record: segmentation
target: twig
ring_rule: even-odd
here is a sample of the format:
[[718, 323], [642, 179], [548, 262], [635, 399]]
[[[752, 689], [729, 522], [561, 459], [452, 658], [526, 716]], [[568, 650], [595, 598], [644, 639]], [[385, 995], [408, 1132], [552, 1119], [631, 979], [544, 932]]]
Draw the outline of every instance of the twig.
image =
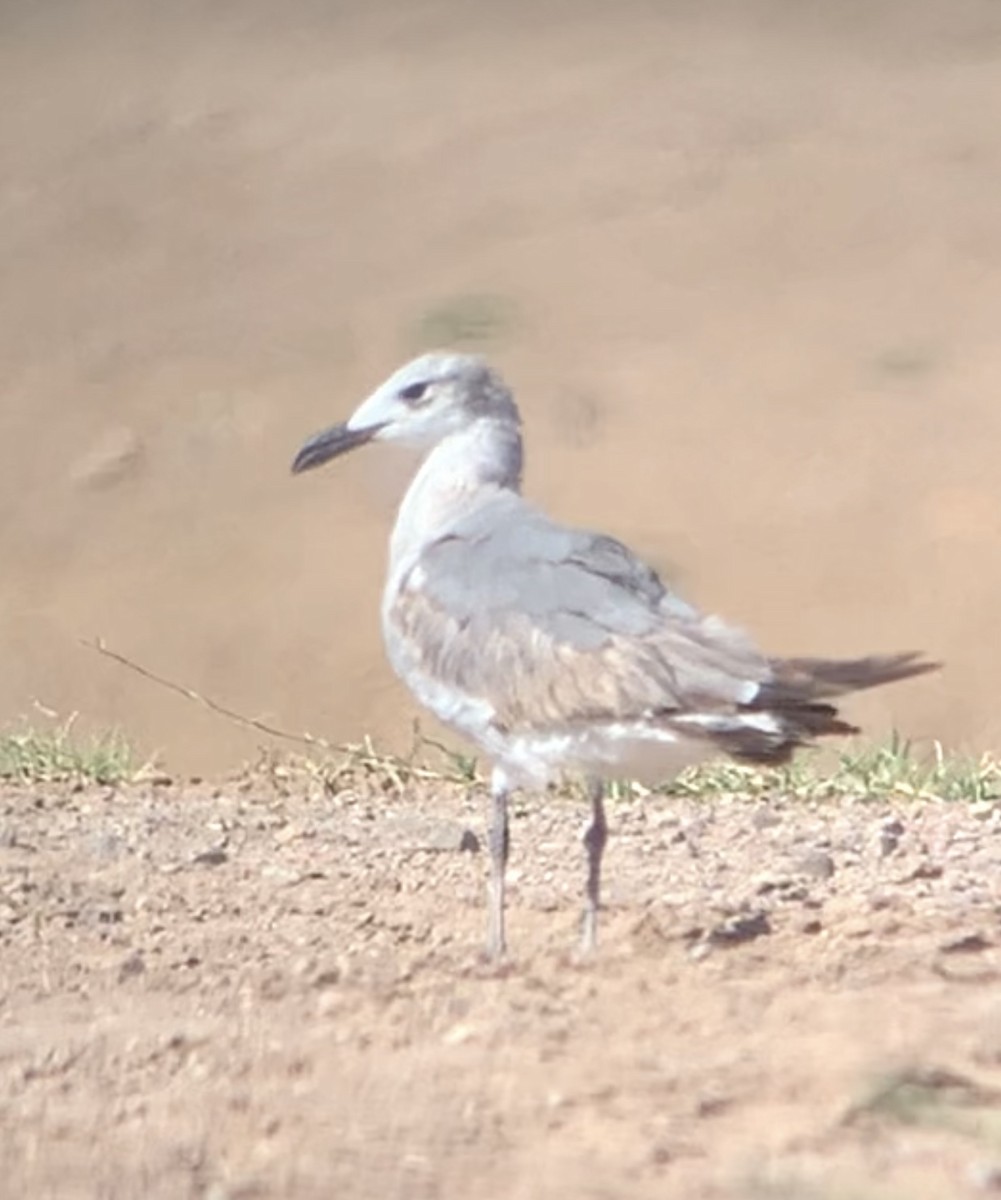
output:
[[[415, 721], [414, 744], [407, 759], [378, 754], [367, 737], [361, 745], [336, 745], [307, 733], [295, 733], [272, 725], [257, 718], [249, 717], [184, 685], [160, 675], [107, 646], [100, 638], [94, 640], [78, 639], [80, 644], [125, 667], [140, 676], [195, 703], [228, 720], [275, 738], [322, 750], [331, 755], [343, 754], [369, 768], [377, 766], [384, 771], [389, 770], [397, 787], [404, 786], [398, 768], [402, 768], [415, 779], [429, 781], [445, 779], [466, 784], [470, 782], [469, 768], [456, 770], [456, 762], [465, 767], [462, 758], [439, 743], [425, 737]], [[454, 769], [448, 776], [421, 765], [416, 761], [423, 746], [430, 746], [443, 755]], [[336, 779], [350, 765], [342, 764], [331, 778]], [[475, 759], [472, 766], [475, 775]]]
[[187, 687], [160, 675], [106, 646], [101, 638], [91, 641], [80, 639], [80, 644], [118, 663], [144, 678], [180, 695], [227, 719], [275, 738], [321, 749], [331, 753], [338, 749], [324, 739], [315, 737], [308, 733], [296, 733], [276, 727], [256, 718], [249, 717]]

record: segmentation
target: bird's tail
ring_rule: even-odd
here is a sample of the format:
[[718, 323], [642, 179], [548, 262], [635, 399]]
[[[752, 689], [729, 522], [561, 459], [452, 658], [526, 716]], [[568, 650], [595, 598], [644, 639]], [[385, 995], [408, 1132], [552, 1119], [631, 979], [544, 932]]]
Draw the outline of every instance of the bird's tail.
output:
[[832, 700], [843, 695], [924, 674], [939, 668], [941, 664], [926, 659], [918, 653], [908, 653], [843, 660], [800, 658], [772, 660], [773, 678], [762, 686], [752, 702], [742, 707], [741, 714], [718, 740], [721, 746], [737, 758], [760, 763], [780, 763], [786, 761], [795, 749], [822, 737], [859, 733], [859, 728], [841, 718]]
[[808, 658], [775, 659], [771, 663], [775, 676], [774, 681], [762, 689], [762, 699], [773, 691], [776, 696], [797, 697], [814, 700], [842, 695], [898, 681], [939, 669], [941, 664], [924, 658], [920, 652], [905, 652], [891, 655], [878, 655], [846, 660], [835, 660]]

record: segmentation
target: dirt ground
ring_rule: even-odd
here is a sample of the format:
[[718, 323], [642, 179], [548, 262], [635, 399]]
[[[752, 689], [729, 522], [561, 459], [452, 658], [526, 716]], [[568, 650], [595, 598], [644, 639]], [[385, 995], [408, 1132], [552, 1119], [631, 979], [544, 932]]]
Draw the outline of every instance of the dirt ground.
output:
[[5, 0], [0, 28], [0, 726], [45, 708], [98, 728], [115, 725], [172, 772], [222, 781], [102, 790], [0, 789], [0, 1194], [38, 1198], [331, 1198], [938, 1200], [1001, 1191], [1001, 1026], [998, 811], [919, 802], [626, 800], [614, 806], [602, 951], [587, 964], [575, 957], [582, 812], [558, 798], [526, 803], [514, 825], [510, 964], [498, 973], [478, 959], [484, 921], [480, 799], [461, 788], [347, 776], [331, 790], [265, 769], [227, 777], [261, 739], [81, 646], [89, 637], [253, 717], [331, 739], [406, 748], [414, 710], [384, 664], [376, 618], [386, 535], [403, 467], [372, 452], [300, 481], [287, 468], [303, 437], [344, 414], [404, 356], [443, 341], [487, 350], [518, 390], [529, 438], [528, 492], [562, 517], [626, 537], [699, 603], [744, 624], [773, 652], [824, 654], [919, 648], [947, 661], [944, 674], [859, 698], [850, 712], [866, 726], [980, 751], [999, 746], [1001, 411], [1001, 12], [995, 0], [569, 0], [229, 3]]
[[404, 786], [349, 772], [330, 790], [259, 770], [218, 785], [151, 785], [120, 790], [8, 789], [0, 797], [0, 1163], [5, 1195], [68, 1198], [519, 1197], [703, 1197], [757, 1200], [955, 1200], [1001, 1189], [1000, 807], [878, 802], [859, 796], [811, 807], [782, 800], [621, 800], [613, 806], [602, 948], [590, 963], [576, 956], [582, 868], [580, 806], [557, 797], [519, 809], [514, 824], [509, 963], [498, 971], [480, 962], [484, 915], [481, 798], [450, 784]]

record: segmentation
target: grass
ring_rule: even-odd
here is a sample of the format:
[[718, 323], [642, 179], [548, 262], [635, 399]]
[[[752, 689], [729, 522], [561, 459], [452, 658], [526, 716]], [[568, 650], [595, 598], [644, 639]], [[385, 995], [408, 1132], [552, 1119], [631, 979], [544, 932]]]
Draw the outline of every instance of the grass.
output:
[[[611, 799], [641, 798], [649, 794], [697, 797], [785, 795], [808, 802], [835, 798], [880, 799], [928, 799], [963, 803], [988, 810], [1001, 799], [1001, 763], [988, 754], [978, 759], [948, 754], [937, 742], [925, 753], [896, 735], [885, 743], [850, 742], [833, 758], [804, 751], [789, 765], [779, 768], [761, 768], [719, 759], [685, 771], [674, 780], [652, 789], [630, 781], [613, 782], [607, 790]], [[412, 746], [406, 755], [398, 756], [378, 751], [371, 741], [332, 748], [321, 757], [264, 756], [259, 764], [280, 786], [306, 776], [333, 792], [362, 780], [380, 790], [399, 790], [413, 782], [438, 782], [485, 787], [487, 774], [480, 762], [424, 735], [415, 723]], [[579, 784], [556, 790], [576, 796]]]
[[[977, 1178], [973, 1172], [981, 1163], [984, 1181], [977, 1190], [996, 1191], [996, 1162], [1001, 1143], [1001, 1092], [991, 1083], [982, 1082], [957, 1070], [913, 1062], [873, 1076], [862, 1084], [860, 1099], [847, 1107], [830, 1133], [848, 1134], [859, 1148], [877, 1148], [884, 1165], [895, 1160], [904, 1164], [913, 1151], [915, 1131], [953, 1135], [961, 1139], [959, 1153], [971, 1162], [971, 1183]], [[762, 1164], [744, 1182], [742, 1193], [749, 1200], [901, 1200], [913, 1194], [891, 1180], [879, 1182], [870, 1169], [863, 1179], [858, 1163], [833, 1173], [834, 1160], [826, 1160], [818, 1173], [816, 1159], [809, 1175], [792, 1163]], [[930, 1183], [927, 1195], [942, 1196], [948, 1175], [944, 1170], [937, 1186]], [[909, 1140], [894, 1141], [895, 1130], [911, 1131]]]
[[998, 1133], [998, 1108], [1001, 1103], [1001, 1093], [955, 1071], [912, 1065], [889, 1073], [873, 1082], [863, 1099], [849, 1108], [842, 1118], [842, 1125], [851, 1125], [869, 1119], [878, 1118], [898, 1124], [936, 1126], [967, 1132], [990, 1132], [995, 1140]]
[[1001, 763], [988, 754], [978, 758], [947, 754], [939, 742], [934, 743], [928, 752], [922, 753], [912, 744], [895, 735], [886, 743], [850, 742], [839, 751], [833, 763], [805, 751], [790, 764], [779, 768], [758, 768], [720, 760], [689, 770], [662, 790], [668, 794], [700, 795], [705, 794], [761, 795], [778, 793], [808, 800], [853, 796], [860, 799], [921, 798], [989, 805], [1001, 799]]
[[0, 780], [29, 784], [65, 782], [107, 785], [117, 784], [134, 778], [136, 773], [132, 747], [117, 730], [92, 736], [81, 734], [75, 729], [76, 715], [59, 722], [52, 713], [44, 712], [44, 723], [39, 725], [24, 723], [21, 728], [0, 732]]
[[411, 750], [405, 755], [396, 755], [378, 750], [369, 737], [361, 742], [325, 747], [319, 756], [313, 751], [303, 755], [267, 750], [261, 752], [257, 762], [250, 767], [250, 773], [265, 775], [279, 791], [291, 790], [304, 780], [322, 786], [326, 792], [335, 793], [360, 782], [379, 791], [401, 791], [410, 783], [430, 782], [449, 783], [472, 787], [482, 783], [476, 759], [453, 750], [423, 734], [415, 721]]
[[[696, 797], [785, 795], [808, 802], [835, 798], [880, 799], [931, 799], [963, 803], [988, 810], [1001, 799], [1001, 762], [987, 754], [978, 759], [947, 754], [938, 742], [925, 754], [896, 735], [885, 743], [848, 742], [833, 758], [805, 752], [782, 768], [759, 768], [720, 758], [686, 771], [673, 780], [653, 789], [631, 781], [612, 782], [607, 791], [611, 799], [640, 798], [649, 794]], [[406, 756], [380, 752], [369, 738], [360, 743], [332, 746], [306, 739], [313, 747], [307, 756], [264, 751], [252, 771], [267, 776], [278, 789], [287, 790], [306, 779], [333, 793], [361, 781], [382, 791], [400, 791], [410, 783], [434, 782], [483, 787], [487, 780], [478, 760], [426, 736], [415, 722], [412, 745]], [[0, 732], [0, 779], [25, 783], [75, 782], [108, 785], [134, 780], [140, 776], [131, 744], [117, 731], [85, 736], [76, 730], [76, 715], [64, 721], [41, 707], [42, 725], [24, 722], [20, 728]], [[556, 790], [576, 796], [579, 784]]]

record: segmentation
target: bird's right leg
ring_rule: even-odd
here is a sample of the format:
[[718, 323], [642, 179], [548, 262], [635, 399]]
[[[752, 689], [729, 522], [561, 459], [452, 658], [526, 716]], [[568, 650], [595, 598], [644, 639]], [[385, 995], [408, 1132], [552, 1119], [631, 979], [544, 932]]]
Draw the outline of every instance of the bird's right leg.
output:
[[595, 778], [589, 780], [587, 786], [592, 809], [590, 822], [584, 834], [584, 841], [587, 857], [587, 874], [583, 920], [582, 949], [585, 955], [593, 954], [597, 946], [598, 915], [600, 907], [601, 865], [608, 834], [603, 800], [604, 792], [602, 780]]
[[488, 842], [491, 860], [488, 890], [488, 921], [487, 954], [491, 960], [498, 960], [505, 952], [505, 877], [510, 844], [508, 814], [509, 783], [507, 777], [499, 768], [494, 768], [491, 779], [491, 814], [488, 832]]

